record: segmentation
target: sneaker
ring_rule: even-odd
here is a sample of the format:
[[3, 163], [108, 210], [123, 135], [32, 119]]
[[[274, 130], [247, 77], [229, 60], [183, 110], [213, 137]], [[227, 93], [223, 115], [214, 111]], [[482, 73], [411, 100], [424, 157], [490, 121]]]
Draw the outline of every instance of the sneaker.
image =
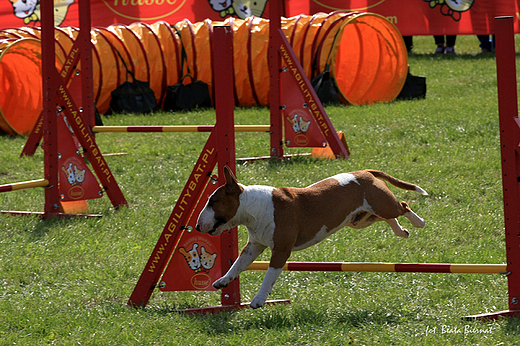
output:
[[435, 50], [434, 54], [444, 54], [445, 52], [445, 47], [443, 46], [439, 46], [441, 45], [437, 46], [436, 50]]
[[454, 47], [446, 47], [444, 53], [445, 54], [456, 54]]

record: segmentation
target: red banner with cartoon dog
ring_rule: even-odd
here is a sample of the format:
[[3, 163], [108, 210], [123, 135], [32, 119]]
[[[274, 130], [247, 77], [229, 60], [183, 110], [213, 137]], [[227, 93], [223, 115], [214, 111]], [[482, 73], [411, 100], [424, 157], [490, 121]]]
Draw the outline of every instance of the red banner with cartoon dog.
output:
[[[518, 16], [520, 0], [370, 0], [284, 0], [284, 16], [289, 17], [305, 14], [314, 14], [320, 12], [344, 11], [367, 12], [377, 13], [385, 17], [395, 25], [403, 35], [485, 34], [495, 33], [493, 19], [497, 16], [513, 16], [515, 20], [515, 32], [519, 32]], [[128, 24], [135, 22], [155, 23], [160, 20], [176, 23], [184, 19], [197, 23], [206, 19], [217, 21], [230, 17], [244, 19], [251, 16], [269, 18], [269, 0], [91, 0], [92, 26], [106, 26], [117, 23]], [[40, 26], [40, 0], [0, 0], [0, 28], [31, 26]], [[55, 8], [55, 25], [60, 26], [78, 26], [78, 0], [53, 0]]]

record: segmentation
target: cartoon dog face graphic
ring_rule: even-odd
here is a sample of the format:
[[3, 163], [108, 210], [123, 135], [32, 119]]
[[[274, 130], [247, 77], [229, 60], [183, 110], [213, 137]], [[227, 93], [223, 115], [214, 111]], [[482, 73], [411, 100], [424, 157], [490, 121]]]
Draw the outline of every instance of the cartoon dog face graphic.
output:
[[295, 133], [299, 133], [301, 129], [300, 128], [300, 124], [297, 118], [298, 118], [298, 114], [295, 114], [292, 120], [288, 115], [286, 118], [289, 121], [292, 128]]
[[266, 6], [267, 0], [233, 0], [233, 7], [236, 14], [240, 19], [244, 19], [252, 16], [261, 17], [264, 11]]
[[75, 183], [76, 181], [76, 180], [73, 168], [72, 169], [73, 164], [74, 163], [70, 162], [68, 168], [65, 168], [63, 165], [61, 168], [64, 173], [67, 177], [67, 180], [71, 185]]
[[200, 271], [201, 263], [201, 259], [197, 251], [197, 249], [199, 245], [196, 243], [194, 243], [192, 249], [188, 251], [185, 248], [181, 247], [179, 249], [179, 253], [181, 253], [184, 257], [188, 264], [191, 269], [195, 271]]
[[252, 16], [261, 17], [264, 11], [266, 6], [267, 0], [208, 0], [211, 7], [214, 11], [219, 12], [222, 19], [228, 15], [237, 15], [240, 19], [244, 19]]
[[[27, 25], [32, 22], [36, 22], [40, 21], [40, 0], [9, 0], [13, 7], [14, 14], [15, 16], [24, 20], [24, 25]], [[75, 0], [54, 0], [54, 22], [55, 26], [61, 25], [65, 19], [67, 15], [69, 7]]]
[[87, 169], [79, 170], [76, 165], [74, 165], [74, 173], [76, 181], [77, 182], [81, 183], [85, 180], [85, 176], [86, 170]]
[[66, 176], [69, 183], [69, 184], [73, 185], [77, 183], [81, 183], [85, 180], [86, 170], [87, 169], [80, 170], [76, 165], [71, 162], [69, 162], [68, 168], [65, 168], [65, 166], [62, 166], [61, 169]]
[[207, 270], [209, 270], [214, 267], [215, 262], [216, 257], [217, 259], [217, 253], [211, 254], [207, 252], [206, 251], [204, 247], [201, 247], [201, 251], [200, 256], [202, 267]]
[[455, 21], [459, 21], [461, 18], [461, 13], [469, 10], [472, 6], [475, 0], [423, 0], [429, 3], [430, 7], [433, 8], [439, 5], [441, 12], [444, 16], [451, 16]]
[[302, 118], [304, 117], [297, 115], [299, 114], [294, 114], [294, 117], [291, 119], [288, 115], [286, 118], [289, 122], [292, 128], [295, 133], [304, 133], [308, 131], [312, 121], [307, 121]]
[[232, 0], [208, 0], [210, 5], [214, 11], [220, 12], [226, 10], [232, 6]]
[[306, 132], [308, 131], [311, 124], [311, 121], [305, 121], [300, 115], [299, 122], [300, 131], [305, 133]]
[[[33, 15], [37, 6], [39, 5], [39, 0], [9, 0], [11, 3], [13, 7], [14, 15], [19, 18], [24, 19], [29, 17]], [[27, 24], [32, 20], [28, 20], [23, 23]]]

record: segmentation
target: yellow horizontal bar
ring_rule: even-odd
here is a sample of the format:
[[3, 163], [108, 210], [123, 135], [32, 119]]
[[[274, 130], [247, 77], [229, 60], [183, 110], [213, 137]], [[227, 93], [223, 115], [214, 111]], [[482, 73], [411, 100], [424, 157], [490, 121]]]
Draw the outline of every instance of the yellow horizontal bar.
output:
[[121, 132], [128, 132], [126, 126], [94, 126], [92, 129], [93, 132], [102, 133]]
[[450, 269], [452, 273], [503, 273], [507, 272], [507, 264], [452, 264]]
[[272, 129], [270, 125], [234, 125], [235, 129], [235, 132], [268, 132]]
[[[270, 262], [266, 261], [256, 261], [252, 263], [246, 270], [247, 270], [266, 271], [268, 269], [269, 265]], [[288, 266], [288, 263], [286, 263], [283, 269], [283, 270], [287, 270]]]

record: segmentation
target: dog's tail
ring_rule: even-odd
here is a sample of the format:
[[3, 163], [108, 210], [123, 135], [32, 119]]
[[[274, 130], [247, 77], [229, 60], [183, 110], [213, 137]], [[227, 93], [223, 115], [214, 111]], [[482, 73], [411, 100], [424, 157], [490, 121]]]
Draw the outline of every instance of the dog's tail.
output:
[[375, 170], [367, 170], [367, 172], [371, 173], [374, 177], [379, 178], [386, 181], [399, 188], [406, 190], [416, 191], [423, 195], [428, 195], [428, 193], [420, 187], [414, 184], [403, 181], [396, 178], [388, 174], [381, 171]]

